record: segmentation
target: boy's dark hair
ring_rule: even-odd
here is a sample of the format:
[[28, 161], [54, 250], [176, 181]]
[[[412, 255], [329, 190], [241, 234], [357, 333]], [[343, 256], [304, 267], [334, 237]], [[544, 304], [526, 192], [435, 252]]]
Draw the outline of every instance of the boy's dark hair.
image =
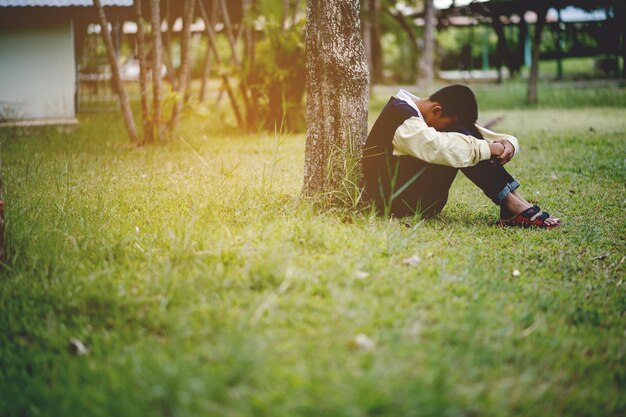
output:
[[464, 85], [458, 84], [454, 84], [442, 88], [430, 96], [429, 99], [440, 103], [442, 107], [442, 114], [446, 116], [457, 117], [459, 125], [468, 128], [473, 128], [478, 116], [478, 106], [476, 98], [474, 94], [470, 88]]

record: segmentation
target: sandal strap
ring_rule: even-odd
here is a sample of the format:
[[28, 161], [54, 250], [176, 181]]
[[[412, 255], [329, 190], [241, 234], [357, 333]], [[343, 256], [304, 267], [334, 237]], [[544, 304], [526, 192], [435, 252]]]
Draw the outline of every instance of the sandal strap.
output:
[[517, 216], [519, 217], [523, 217], [529, 220], [530, 220], [531, 217], [535, 215], [541, 211], [539, 207], [535, 205], [525, 210]]
[[544, 212], [536, 219], [542, 220], [540, 221], [544, 221], [550, 217], [549, 213], [548, 212]]

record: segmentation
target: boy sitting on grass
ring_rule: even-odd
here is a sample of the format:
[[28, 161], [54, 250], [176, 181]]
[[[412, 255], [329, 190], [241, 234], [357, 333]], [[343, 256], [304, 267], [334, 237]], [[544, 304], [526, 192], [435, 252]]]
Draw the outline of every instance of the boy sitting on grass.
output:
[[465, 85], [450, 85], [439, 90], [427, 98], [421, 99], [401, 89], [395, 97], [391, 97], [376, 121], [368, 137], [363, 154], [363, 167], [366, 197], [375, 203], [379, 213], [399, 217], [419, 215], [427, 219], [440, 213], [447, 202], [449, 189], [459, 169], [490, 198], [500, 209], [500, 225], [507, 226], [536, 227], [549, 229], [561, 226], [560, 221], [524, 199], [517, 191], [519, 185], [503, 166], [512, 159], [519, 148], [517, 139], [510, 135], [496, 133], [475, 124], [478, 116], [478, 106], [474, 93]]

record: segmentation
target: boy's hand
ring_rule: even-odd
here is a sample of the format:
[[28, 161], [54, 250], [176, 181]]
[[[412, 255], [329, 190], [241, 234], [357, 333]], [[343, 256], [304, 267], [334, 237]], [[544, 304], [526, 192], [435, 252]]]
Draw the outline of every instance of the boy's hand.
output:
[[502, 165], [504, 165], [510, 161], [513, 157], [515, 153], [515, 149], [513, 145], [507, 139], [503, 138], [499, 138], [494, 140], [493, 142], [502, 144], [504, 147], [504, 152], [496, 158], [498, 162]]

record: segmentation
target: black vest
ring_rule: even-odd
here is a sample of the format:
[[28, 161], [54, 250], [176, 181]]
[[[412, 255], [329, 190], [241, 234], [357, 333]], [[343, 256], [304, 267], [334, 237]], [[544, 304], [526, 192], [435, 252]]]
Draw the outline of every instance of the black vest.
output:
[[410, 156], [394, 156], [392, 143], [395, 132], [410, 117], [419, 117], [418, 111], [403, 100], [392, 97], [382, 111], [369, 134], [364, 148], [362, 163], [365, 193], [367, 199], [374, 202], [380, 213], [400, 217], [418, 213], [425, 217], [430, 217], [439, 213], [447, 201], [448, 191], [457, 172], [455, 168], [431, 164]]

